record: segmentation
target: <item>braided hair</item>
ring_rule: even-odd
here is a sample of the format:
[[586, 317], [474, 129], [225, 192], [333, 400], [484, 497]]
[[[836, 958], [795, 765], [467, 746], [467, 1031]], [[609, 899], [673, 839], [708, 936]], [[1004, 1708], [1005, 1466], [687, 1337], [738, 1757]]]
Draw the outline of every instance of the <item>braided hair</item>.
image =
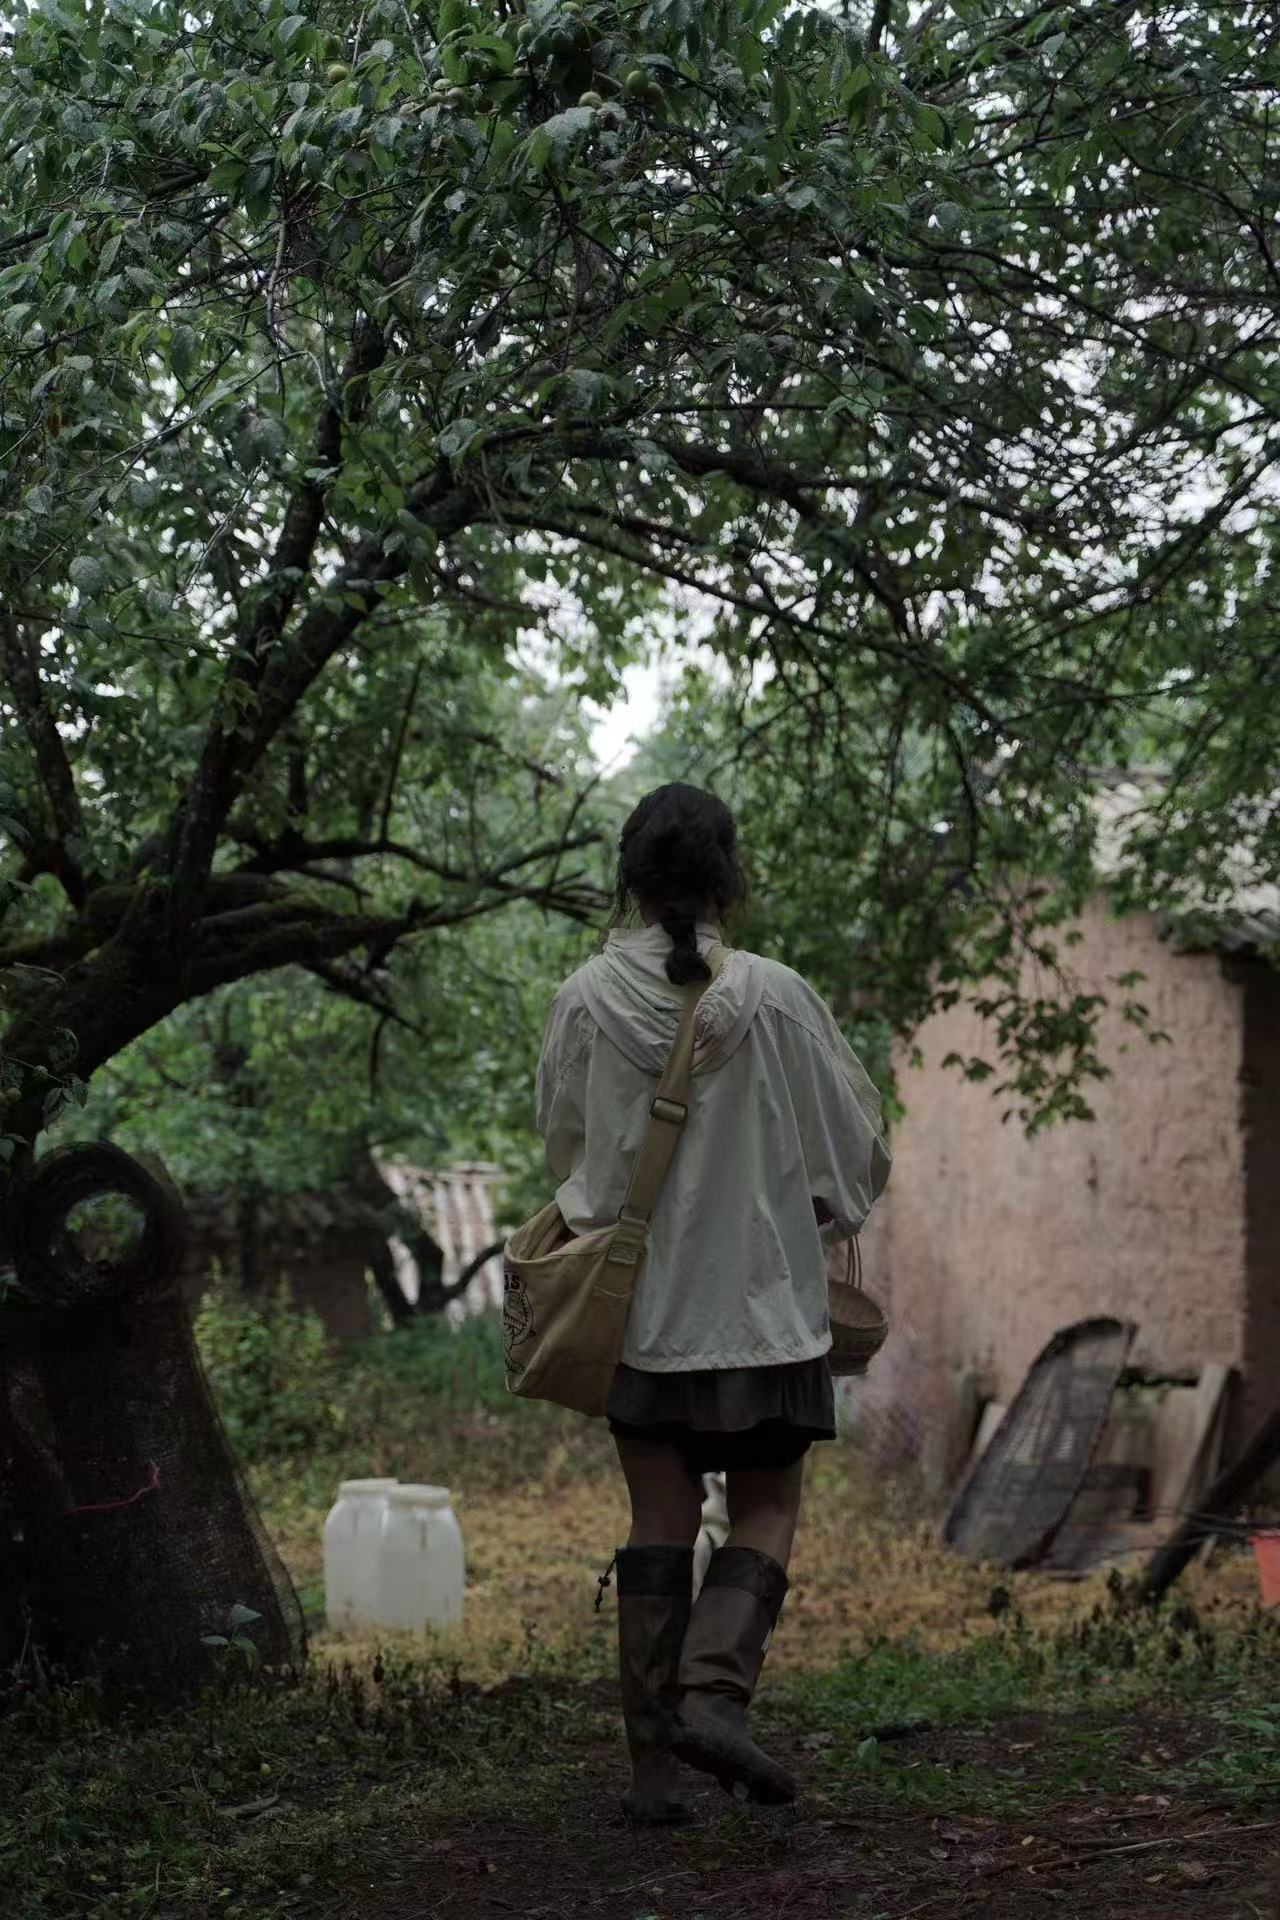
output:
[[697, 950], [697, 919], [719, 916], [745, 898], [746, 884], [737, 851], [737, 827], [729, 808], [711, 793], [677, 781], [653, 790], [640, 801], [621, 830], [617, 876], [617, 911], [622, 919], [633, 905], [652, 915], [674, 942], [665, 967], [669, 979], [678, 986], [708, 979], [711, 971]]

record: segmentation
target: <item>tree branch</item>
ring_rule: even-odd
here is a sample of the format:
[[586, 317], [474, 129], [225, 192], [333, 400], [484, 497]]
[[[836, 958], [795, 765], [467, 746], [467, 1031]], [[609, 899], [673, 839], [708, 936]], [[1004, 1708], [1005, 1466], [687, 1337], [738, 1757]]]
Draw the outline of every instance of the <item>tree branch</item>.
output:
[[378, 1013], [382, 1021], [389, 1021], [404, 1028], [420, 1040], [427, 1037], [425, 1029], [402, 1014], [390, 998], [380, 993], [375, 983], [368, 977], [338, 963], [318, 962], [306, 968], [334, 995], [366, 1007]]
[[[319, 417], [314, 452], [290, 498], [266, 575], [245, 591], [238, 618], [235, 649], [194, 777], [170, 830], [164, 861], [168, 881], [163, 914], [165, 944], [180, 953], [193, 937], [201, 893], [236, 786], [256, 756], [245, 760], [245, 716], [263, 680], [312, 565], [329, 489], [341, 462], [345, 396], [353, 384], [366, 378], [386, 356], [385, 331], [363, 316], [359, 318], [337, 396], [331, 397]], [[269, 738], [291, 713], [293, 703], [279, 712]]]
[[[23, 964], [62, 973], [107, 942], [118, 932], [137, 893], [137, 883], [117, 882], [95, 888], [88, 896], [78, 917], [48, 933], [0, 949], [0, 967]], [[268, 877], [247, 873], [232, 873], [213, 876], [206, 890], [204, 905], [209, 914], [227, 913], [249, 906], [289, 899], [287, 891]]]
[[0, 605], [0, 665], [19, 720], [32, 746], [36, 765], [49, 810], [50, 830], [31, 853], [40, 870], [51, 872], [60, 881], [73, 905], [81, 906], [90, 885], [79, 854], [72, 851], [73, 842], [85, 846], [84, 819], [69, 760], [38, 667], [36, 653], [8, 609]]
[[597, 830], [585, 830], [565, 840], [549, 840], [521, 853], [509, 855], [482, 872], [470, 872], [438, 862], [405, 843], [389, 838], [368, 840], [353, 836], [342, 836], [314, 842], [289, 834], [272, 843], [263, 843], [247, 830], [232, 828], [234, 838], [258, 850], [236, 872], [265, 875], [291, 870], [321, 860], [344, 860], [383, 856], [401, 859], [436, 878], [452, 884], [481, 887], [495, 884], [522, 867], [599, 843], [601, 836]]

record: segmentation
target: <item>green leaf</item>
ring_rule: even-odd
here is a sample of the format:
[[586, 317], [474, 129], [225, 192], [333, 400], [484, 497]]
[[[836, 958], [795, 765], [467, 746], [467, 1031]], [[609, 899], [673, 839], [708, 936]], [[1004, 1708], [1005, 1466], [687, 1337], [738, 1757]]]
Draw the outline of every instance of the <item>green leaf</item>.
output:
[[83, 555], [73, 559], [68, 570], [69, 577], [79, 592], [88, 599], [101, 592], [106, 583], [107, 573], [101, 562], [91, 556]]
[[1082, 149], [1074, 144], [1066, 144], [1055, 153], [1047, 171], [1049, 184], [1056, 195], [1061, 196], [1068, 185], [1072, 183], [1082, 162]]
[[225, 159], [215, 166], [209, 176], [208, 185], [214, 191], [234, 194], [239, 187], [246, 173], [246, 163], [242, 160], [233, 157]]
[[497, 71], [502, 75], [510, 74], [515, 68], [515, 51], [511, 43], [499, 35], [490, 33], [477, 33], [468, 40], [467, 45], [469, 53], [483, 52], [491, 54]]
[[942, 114], [929, 105], [916, 105], [912, 111], [912, 118], [915, 125], [925, 136], [933, 147], [949, 147], [952, 143], [952, 136], [949, 124]]
[[487, 353], [497, 341], [502, 331], [503, 319], [503, 312], [500, 305], [495, 304], [484, 317], [473, 333], [473, 341], [476, 351], [482, 354]]
[[777, 64], [774, 69], [772, 83], [772, 101], [776, 123], [780, 130], [784, 131], [788, 130], [796, 116], [797, 111], [786, 71], [782, 64]]
[[170, 363], [178, 377], [185, 382], [189, 377], [195, 365], [197, 342], [193, 329], [184, 323], [173, 327], [170, 344]]
[[1172, 152], [1177, 150], [1202, 118], [1202, 107], [1199, 104], [1181, 115], [1173, 122], [1165, 136], [1164, 143], [1166, 150]]
[[438, 436], [437, 445], [439, 452], [447, 458], [460, 458], [484, 431], [483, 424], [471, 419], [459, 418], [448, 425]]
[[575, 106], [552, 116], [534, 131], [524, 146], [527, 168], [533, 173], [539, 172], [553, 161], [560, 162], [591, 130], [594, 123], [593, 109]]

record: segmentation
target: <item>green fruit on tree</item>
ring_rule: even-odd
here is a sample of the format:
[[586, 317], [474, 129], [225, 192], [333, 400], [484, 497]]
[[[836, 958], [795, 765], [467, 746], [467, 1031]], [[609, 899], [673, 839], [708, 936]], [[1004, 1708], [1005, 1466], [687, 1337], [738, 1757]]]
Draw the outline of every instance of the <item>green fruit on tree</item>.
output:
[[329, 66], [326, 71], [326, 81], [332, 86], [339, 85], [350, 77], [350, 67], [343, 63], [337, 62]]
[[332, 61], [340, 59], [344, 51], [343, 42], [337, 34], [329, 33], [324, 37], [323, 48], [324, 59]]
[[535, 30], [531, 22], [525, 20], [519, 28], [516, 36], [517, 44], [522, 47], [527, 47], [533, 39]]
[[21, 1097], [18, 1088], [10, 1087], [0, 1091], [0, 1105], [9, 1106], [17, 1104]]
[[38, 1065], [32, 1069], [32, 1079], [39, 1084], [45, 1084], [50, 1078], [49, 1070], [46, 1066]]
[[602, 108], [605, 104], [603, 96], [593, 90], [586, 90], [579, 96], [578, 105], [585, 108], [597, 109]]
[[665, 102], [665, 92], [659, 83], [652, 79], [647, 82], [643, 92], [643, 98], [649, 105], [660, 106]]
[[448, 89], [444, 97], [448, 104], [455, 107], [466, 107], [472, 105], [472, 97], [468, 90], [460, 86], [453, 86]]
[[627, 73], [624, 82], [624, 88], [627, 95], [633, 98], [638, 98], [642, 97], [650, 83], [650, 77], [646, 69], [634, 68]]

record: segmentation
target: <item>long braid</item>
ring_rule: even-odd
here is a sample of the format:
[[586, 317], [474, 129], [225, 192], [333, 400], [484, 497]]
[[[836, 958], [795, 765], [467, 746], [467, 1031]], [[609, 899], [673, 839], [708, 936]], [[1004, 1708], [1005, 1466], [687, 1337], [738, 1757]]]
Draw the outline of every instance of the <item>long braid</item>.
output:
[[617, 887], [618, 914], [623, 918], [633, 904], [647, 913], [671, 937], [672, 949], [665, 962], [668, 979], [680, 985], [708, 979], [711, 971], [697, 948], [697, 920], [718, 917], [745, 898], [746, 883], [738, 857], [736, 825], [727, 807], [715, 795], [682, 783], [672, 783], [645, 795], [626, 823], [620, 836]]
[[698, 953], [696, 923], [692, 917], [672, 916], [664, 917], [659, 923], [672, 940], [673, 948], [666, 964], [667, 974], [674, 984], [689, 984], [710, 979], [711, 971], [707, 961]]

